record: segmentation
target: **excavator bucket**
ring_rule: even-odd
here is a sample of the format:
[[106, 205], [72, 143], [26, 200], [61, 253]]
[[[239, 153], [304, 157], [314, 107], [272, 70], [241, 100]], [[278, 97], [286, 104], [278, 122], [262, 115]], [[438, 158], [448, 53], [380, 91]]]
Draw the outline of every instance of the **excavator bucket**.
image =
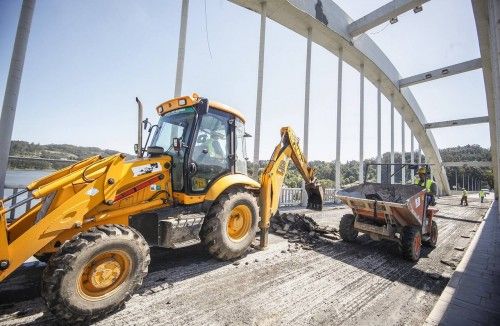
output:
[[308, 197], [307, 209], [318, 210], [318, 211], [322, 210], [323, 202], [324, 191], [320, 184], [314, 183], [310, 183], [305, 186], [305, 187]]

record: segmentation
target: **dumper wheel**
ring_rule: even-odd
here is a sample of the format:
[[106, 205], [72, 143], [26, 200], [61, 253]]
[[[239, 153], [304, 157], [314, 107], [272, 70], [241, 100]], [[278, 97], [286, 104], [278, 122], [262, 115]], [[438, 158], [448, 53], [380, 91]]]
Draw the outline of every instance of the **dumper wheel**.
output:
[[358, 235], [358, 231], [354, 228], [355, 216], [352, 214], [346, 214], [342, 216], [341, 221], [339, 227], [339, 233], [342, 239], [347, 242], [352, 242], [356, 239]]
[[144, 239], [138, 232], [131, 228], [118, 225], [102, 225], [76, 235], [72, 240], [65, 242], [50, 260], [42, 276], [42, 295], [50, 311], [59, 319], [67, 323], [88, 323], [102, 318], [110, 313], [120, 309], [124, 304], [141, 285], [143, 278], [147, 273], [150, 260], [149, 247]]
[[407, 259], [415, 262], [419, 260], [420, 256], [421, 247], [422, 241], [421, 231], [418, 227], [410, 226], [405, 226], [402, 233], [401, 243], [401, 247], [403, 256]]
[[438, 235], [438, 230], [437, 223], [434, 221], [432, 221], [431, 228], [431, 232], [429, 240], [422, 242], [427, 246], [428, 246], [432, 248], [435, 248], [437, 243]]
[[258, 220], [258, 210], [257, 201], [254, 195], [248, 192], [242, 191], [234, 192], [224, 193], [214, 202], [207, 215], [200, 234], [203, 243], [213, 257], [223, 260], [230, 260], [241, 256], [249, 247], [255, 237]]

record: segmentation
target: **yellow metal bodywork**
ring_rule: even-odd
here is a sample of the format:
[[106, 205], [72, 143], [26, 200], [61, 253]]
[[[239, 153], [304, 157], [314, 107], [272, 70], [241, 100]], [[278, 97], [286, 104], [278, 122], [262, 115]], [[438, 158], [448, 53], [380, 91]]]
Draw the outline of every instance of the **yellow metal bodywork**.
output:
[[258, 191], [260, 187], [260, 184], [246, 175], [240, 174], [231, 174], [223, 176], [218, 179], [211, 185], [206, 194], [202, 195], [192, 195], [178, 192], [174, 192], [173, 197], [176, 202], [187, 205], [203, 203], [209, 201], [213, 201], [217, 199], [220, 195], [230, 187], [237, 186], [248, 189], [252, 191]]
[[[167, 156], [126, 161], [124, 156], [118, 154], [105, 158], [93, 157], [73, 165], [34, 182], [26, 187], [32, 191], [32, 196], [42, 201], [12, 222], [8, 223], [2, 201], [0, 201], [0, 260], [9, 260], [9, 268], [0, 271], [0, 281], [4, 279], [32, 255], [55, 252], [60, 245], [81, 232], [102, 224], [115, 224], [128, 225], [128, 219], [130, 215], [176, 204], [189, 205], [214, 201], [229, 187], [240, 186], [257, 192], [261, 184], [244, 175], [236, 174], [223, 176], [213, 183], [205, 195], [192, 195], [174, 192], [172, 196], [170, 172], [165, 166], [170, 166], [170, 157]], [[162, 179], [124, 196], [130, 190], [161, 175]]]
[[257, 190], [262, 186], [258, 182], [252, 179], [246, 175], [240, 174], [230, 174], [232, 175], [227, 175], [220, 178], [210, 187], [204, 199], [208, 201], [213, 201], [217, 199], [221, 193], [227, 189], [232, 186], [240, 186], [252, 190]]
[[317, 182], [314, 169], [308, 165], [307, 160], [301, 151], [298, 139], [295, 135], [291, 127], [284, 127], [280, 129], [281, 141], [275, 148], [269, 162], [261, 176], [261, 182], [260, 201], [261, 205], [260, 210], [261, 219], [259, 226], [261, 230], [260, 247], [263, 248], [267, 247], [269, 226], [271, 217], [277, 212], [279, 203], [279, 198], [290, 159], [292, 160], [306, 183], [306, 187], [316, 188], [321, 201], [320, 206], [322, 203], [322, 189]]
[[[260, 183], [243, 174], [231, 174], [220, 177], [210, 186], [206, 194], [195, 195], [172, 191], [171, 172], [171, 156], [164, 156], [126, 160], [122, 153], [103, 158], [94, 156], [53, 173], [28, 185], [27, 189], [33, 198], [41, 201], [12, 222], [7, 220], [8, 209], [3, 200], [0, 200], [0, 261], [3, 269], [0, 269], [1, 282], [32, 255], [55, 252], [62, 244], [76, 235], [93, 227], [104, 224], [113, 224], [128, 225], [130, 216], [140, 213], [174, 205], [190, 205], [204, 203], [208, 208], [224, 192], [233, 187], [243, 188], [260, 196], [260, 208], [261, 248], [266, 246], [270, 218], [277, 212], [280, 192], [290, 159], [294, 162], [307, 184], [316, 186], [314, 170], [308, 166], [297, 139], [290, 127], [283, 127], [281, 131], [281, 141], [276, 147], [269, 163], [262, 174]], [[81, 294], [91, 297], [99, 297], [110, 292], [110, 288], [119, 283], [122, 273], [127, 270], [126, 256], [112, 261], [107, 256], [99, 257], [94, 267], [89, 267], [81, 282], [92, 285], [88, 288], [81, 286]], [[236, 241], [248, 232], [251, 222], [251, 214], [246, 206], [234, 208], [227, 225], [228, 233]], [[165, 102], [156, 109], [160, 115], [187, 106], [193, 105], [199, 101], [199, 97], [194, 93], [192, 97], [182, 97]], [[244, 118], [238, 111], [216, 102], [209, 102], [210, 106], [216, 109], [233, 114], [244, 122]]]
[[34, 182], [27, 186], [34, 198], [42, 200], [41, 202], [11, 223], [7, 222], [5, 208], [0, 200], [0, 260], [9, 260], [9, 267], [0, 271], [0, 282], [31, 256], [36, 253], [53, 252], [65, 241], [77, 234], [97, 225], [109, 223], [128, 225], [128, 217], [139, 212], [172, 205], [170, 172], [165, 166], [170, 167], [170, 156], [129, 160], [125, 160], [125, 156], [118, 154], [105, 158], [93, 157], [56, 172]]
[[131, 272], [132, 259], [129, 254], [121, 250], [113, 250], [101, 253], [88, 262], [78, 277], [77, 284], [77, 293], [84, 298], [90, 301], [96, 301], [101, 300], [110, 296], [118, 290], [120, 285], [128, 278]]
[[230, 214], [228, 218], [227, 227], [227, 233], [230, 239], [234, 241], [238, 241], [242, 239], [249, 232], [252, 222], [252, 214], [249, 207], [245, 205], [239, 205], [234, 207]]
[[[163, 115], [167, 113], [181, 108], [195, 105], [199, 102], [200, 98], [195, 92], [190, 96], [184, 96], [175, 98], [165, 102], [159, 105], [156, 110], [159, 115]], [[245, 124], [245, 118], [242, 113], [235, 109], [227, 105], [214, 101], [209, 101], [209, 106], [218, 110], [232, 114], [239, 118]]]

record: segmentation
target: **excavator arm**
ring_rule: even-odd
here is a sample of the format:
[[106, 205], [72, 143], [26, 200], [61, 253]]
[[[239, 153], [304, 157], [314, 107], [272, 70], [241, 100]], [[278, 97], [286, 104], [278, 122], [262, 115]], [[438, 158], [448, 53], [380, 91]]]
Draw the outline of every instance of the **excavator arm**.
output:
[[323, 196], [323, 190], [316, 179], [314, 169], [309, 166], [305, 157], [300, 148], [298, 139], [290, 127], [284, 127], [280, 129], [281, 137], [281, 141], [274, 149], [272, 156], [261, 177], [261, 187], [260, 198], [261, 208], [260, 212], [261, 218], [259, 225], [261, 230], [260, 245], [262, 249], [268, 246], [268, 234], [271, 217], [277, 212], [279, 203], [279, 197], [290, 159], [292, 160], [305, 182], [305, 187], [308, 197], [307, 209], [322, 210]]

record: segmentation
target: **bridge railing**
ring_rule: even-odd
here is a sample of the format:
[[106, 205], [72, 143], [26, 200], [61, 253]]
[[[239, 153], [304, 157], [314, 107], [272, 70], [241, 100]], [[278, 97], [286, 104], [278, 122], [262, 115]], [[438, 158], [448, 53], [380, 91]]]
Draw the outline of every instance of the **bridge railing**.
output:
[[[283, 187], [281, 191], [279, 206], [281, 207], [298, 206], [301, 204], [302, 192], [302, 188], [289, 188]], [[335, 197], [335, 189], [331, 188], [326, 188], [328, 189], [324, 189], [324, 203], [334, 203], [336, 198]]]
[[[37, 204], [39, 200], [29, 197], [29, 191], [19, 195], [17, 194], [26, 188], [22, 185], [13, 185], [5, 184], [5, 197], [12, 197], [9, 207], [15, 207], [9, 211], [7, 219], [12, 220], [22, 215], [33, 206]], [[300, 206], [302, 195], [302, 188], [282, 188], [280, 198], [279, 206], [281, 207]], [[329, 188], [324, 190], [324, 203], [335, 203], [335, 189]]]
[[301, 204], [302, 193], [302, 189], [300, 188], [282, 188], [281, 190], [280, 201], [279, 206], [282, 207], [293, 206], [297, 206]]
[[6, 198], [11, 198], [6, 208], [8, 209], [11, 208], [7, 216], [7, 220], [13, 220], [23, 214], [33, 206], [37, 204], [40, 201], [31, 197], [29, 191], [24, 191], [26, 186], [22, 185], [12, 185], [6, 184], [4, 188]]

